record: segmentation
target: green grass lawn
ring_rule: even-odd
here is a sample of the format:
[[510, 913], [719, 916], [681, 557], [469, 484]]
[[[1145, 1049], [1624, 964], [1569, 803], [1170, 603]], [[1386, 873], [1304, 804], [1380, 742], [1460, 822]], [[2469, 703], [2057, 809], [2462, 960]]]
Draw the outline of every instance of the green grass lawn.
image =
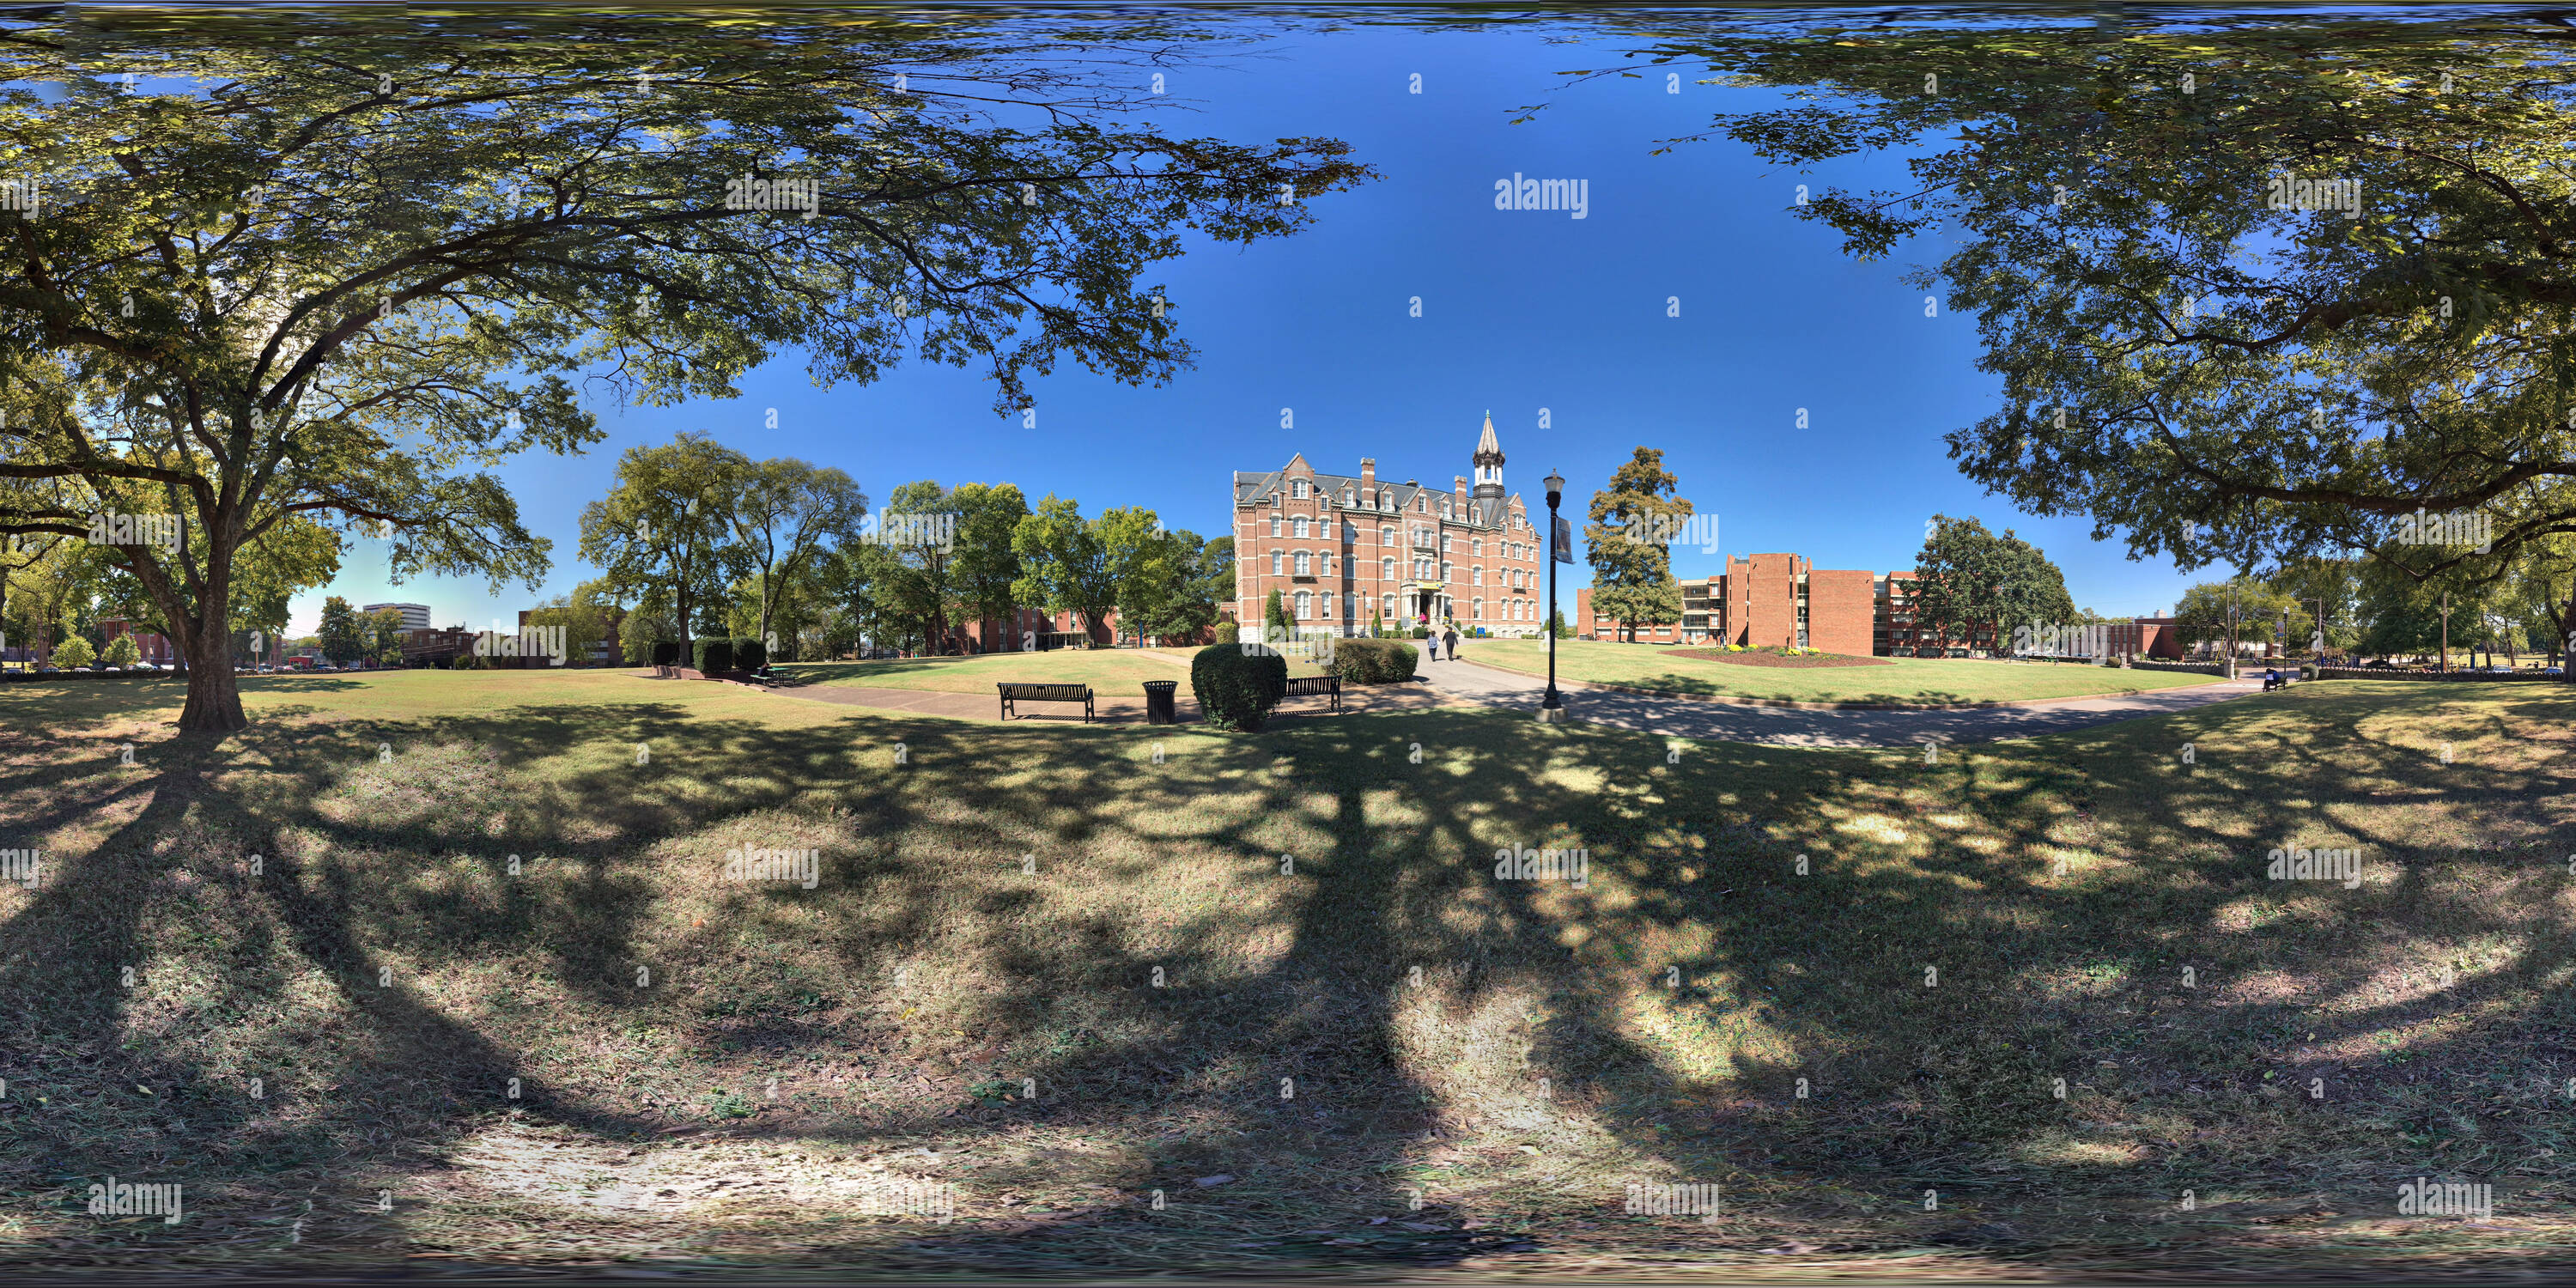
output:
[[777, 669], [799, 682], [831, 686], [879, 687], [992, 695], [999, 682], [1085, 683], [1097, 692], [1141, 697], [1146, 680], [1188, 680], [1187, 670], [1134, 650], [1080, 649], [971, 656], [780, 664]]
[[[1683, 657], [1672, 647], [1570, 639], [1558, 641], [1557, 674], [1562, 678], [1681, 694], [1812, 701], [1912, 703], [1934, 705], [2129, 693], [2215, 682], [2207, 675], [2052, 664], [2029, 664], [1961, 659], [1888, 658], [1889, 666], [1801, 669], [1768, 668]], [[1488, 665], [1538, 675], [1547, 673], [1545, 639], [1462, 640], [1461, 656]]]
[[[2042, 1253], [2112, 1271], [2534, 1265], [2570, 1235], [2569, 973], [2576, 968], [2576, 701], [2563, 690], [2336, 681], [2083, 732], [1918, 755], [1708, 744], [1454, 708], [1294, 722], [1254, 736], [1140, 727], [971, 725], [607, 672], [426, 672], [245, 680], [252, 730], [211, 743], [170, 732], [176, 685], [0, 686], [0, 846], [46, 852], [39, 886], [0, 885], [0, 1261], [21, 1265], [356, 1267], [414, 1256], [463, 1262], [868, 1263], [892, 1274], [1537, 1267], [1778, 1266], [1759, 1250], [1800, 1239], [1819, 1261], [1898, 1257], [1905, 1276], [2025, 1274]], [[2398, 1178], [2491, 1180], [2498, 1228], [2395, 1219]], [[106, 1177], [186, 1183], [188, 1219], [104, 1222], [79, 1210], [80, 1183]], [[1718, 1184], [1722, 1222], [1623, 1214], [1626, 1184]], [[2358, 848], [2360, 885], [2265, 880], [2267, 849]], [[1495, 879], [1497, 848], [1582, 848], [1588, 884]], [[873, 1184], [953, 1184], [956, 1223], [869, 1214]], [[727, 880], [728, 851], [814, 851], [818, 883]]]
[[[1091, 649], [989, 654], [977, 656], [780, 664], [777, 669], [802, 683], [835, 686], [879, 687], [992, 695], [998, 682], [1085, 683], [1098, 693], [1142, 697], [1141, 683], [1148, 680], [1179, 680], [1187, 693], [1189, 671], [1163, 658], [1187, 661], [1187, 651], [1112, 649]], [[1292, 661], [1290, 675], [1317, 673], [1315, 668]]]

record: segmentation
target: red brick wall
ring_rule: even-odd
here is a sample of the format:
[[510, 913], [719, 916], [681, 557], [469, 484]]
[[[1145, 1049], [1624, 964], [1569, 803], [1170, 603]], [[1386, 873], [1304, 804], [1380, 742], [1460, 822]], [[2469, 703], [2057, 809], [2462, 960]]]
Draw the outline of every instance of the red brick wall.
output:
[[1873, 651], [1875, 607], [1874, 574], [1864, 570], [1809, 570], [1809, 645], [1827, 652], [1868, 657]]

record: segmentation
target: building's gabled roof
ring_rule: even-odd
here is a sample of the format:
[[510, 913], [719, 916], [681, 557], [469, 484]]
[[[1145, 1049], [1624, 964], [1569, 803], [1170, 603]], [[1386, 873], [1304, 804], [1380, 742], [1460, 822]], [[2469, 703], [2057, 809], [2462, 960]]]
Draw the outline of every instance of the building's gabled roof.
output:
[[[1285, 498], [1289, 472], [1284, 468], [1265, 472], [1235, 471], [1233, 476], [1236, 505], [1253, 506], [1274, 495]], [[1511, 509], [1520, 503], [1518, 495], [1499, 499], [1467, 497], [1463, 512], [1454, 507], [1449, 522], [1501, 529]], [[1379, 479], [1375, 487], [1393, 498], [1396, 508], [1393, 512], [1361, 507], [1347, 512], [1359, 514], [1382, 514], [1390, 518], [1400, 513], [1410, 513], [1417, 496], [1426, 491], [1438, 496], [1455, 496], [1449, 489], [1395, 483]], [[1316, 473], [1311, 477], [1318, 490], [1335, 498], [1347, 491], [1356, 499], [1362, 482], [1355, 476]]]

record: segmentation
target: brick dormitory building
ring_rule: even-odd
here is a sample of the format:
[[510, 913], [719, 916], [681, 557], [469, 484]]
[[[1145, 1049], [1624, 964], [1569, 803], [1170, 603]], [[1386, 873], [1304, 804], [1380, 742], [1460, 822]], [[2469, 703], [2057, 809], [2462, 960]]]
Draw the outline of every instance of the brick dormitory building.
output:
[[1474, 476], [1457, 475], [1448, 490], [1409, 479], [1397, 483], [1379, 478], [1374, 458], [1362, 458], [1357, 476], [1318, 473], [1299, 452], [1281, 469], [1233, 474], [1238, 593], [1233, 616], [1248, 629], [1259, 628], [1272, 590], [1303, 631], [1346, 636], [1366, 634], [1373, 620], [1390, 627], [1453, 624], [1463, 632], [1479, 627], [1494, 635], [1537, 635], [1543, 618], [1544, 533], [1529, 520], [1522, 497], [1504, 491], [1502, 454], [1488, 413], [1471, 461]]
[[[1945, 640], [1936, 640], [1931, 622], [1917, 622], [1909, 591], [1914, 573], [1816, 569], [1806, 557], [1782, 552], [1728, 558], [1724, 574], [1680, 581], [1683, 609], [1679, 624], [1637, 627], [1630, 637], [1616, 620], [1594, 615], [1591, 588], [1576, 591], [1575, 631], [1583, 638], [1643, 643], [1805, 647], [1849, 656], [1990, 653], [2011, 651], [2010, 623], [1999, 647], [1991, 624], [1954, 624]], [[2108, 653], [2177, 658], [2183, 653], [2172, 618], [2145, 617], [2105, 624], [2097, 643]]]

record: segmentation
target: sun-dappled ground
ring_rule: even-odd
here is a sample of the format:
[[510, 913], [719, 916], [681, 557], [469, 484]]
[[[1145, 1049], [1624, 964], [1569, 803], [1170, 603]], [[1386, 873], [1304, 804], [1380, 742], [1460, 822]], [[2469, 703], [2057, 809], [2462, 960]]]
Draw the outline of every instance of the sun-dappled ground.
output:
[[[174, 735], [175, 684], [0, 686], [0, 847], [44, 851], [36, 886], [0, 885], [0, 1258], [23, 1265], [330, 1266], [406, 1261], [864, 1264], [871, 1273], [1107, 1273], [1155, 1268], [1788, 1273], [1824, 1263], [1894, 1275], [2545, 1264], [2571, 1232], [2576, 1060], [2567, 999], [2576, 908], [2576, 701], [2556, 687], [2494, 691], [2337, 681], [2074, 734], [1917, 754], [1708, 745], [1461, 708], [1300, 721], [1253, 737], [1183, 729], [967, 725], [602, 672], [409, 672], [245, 680], [251, 730], [216, 742]], [[184, 1220], [90, 1216], [85, 1186], [106, 1179], [185, 1185]], [[2494, 1185], [2488, 1219], [2400, 1216], [2396, 1186], [2417, 1176]], [[1718, 1219], [1623, 1213], [1631, 1183], [1718, 1186]], [[2360, 851], [2359, 882], [2267, 880], [2272, 848]], [[1587, 881], [1496, 879], [1502, 848], [1582, 849]]]
[[[1941, 705], [2132, 693], [2213, 682], [2212, 677], [2195, 673], [1978, 659], [1885, 658], [1892, 665], [1807, 669], [1738, 665], [1695, 657], [1676, 647], [1566, 638], [1558, 641], [1557, 673], [1561, 678], [1678, 694], [1810, 701]], [[1529, 674], [1546, 674], [1547, 641], [1540, 639], [1473, 639], [1461, 643], [1461, 658]]]

